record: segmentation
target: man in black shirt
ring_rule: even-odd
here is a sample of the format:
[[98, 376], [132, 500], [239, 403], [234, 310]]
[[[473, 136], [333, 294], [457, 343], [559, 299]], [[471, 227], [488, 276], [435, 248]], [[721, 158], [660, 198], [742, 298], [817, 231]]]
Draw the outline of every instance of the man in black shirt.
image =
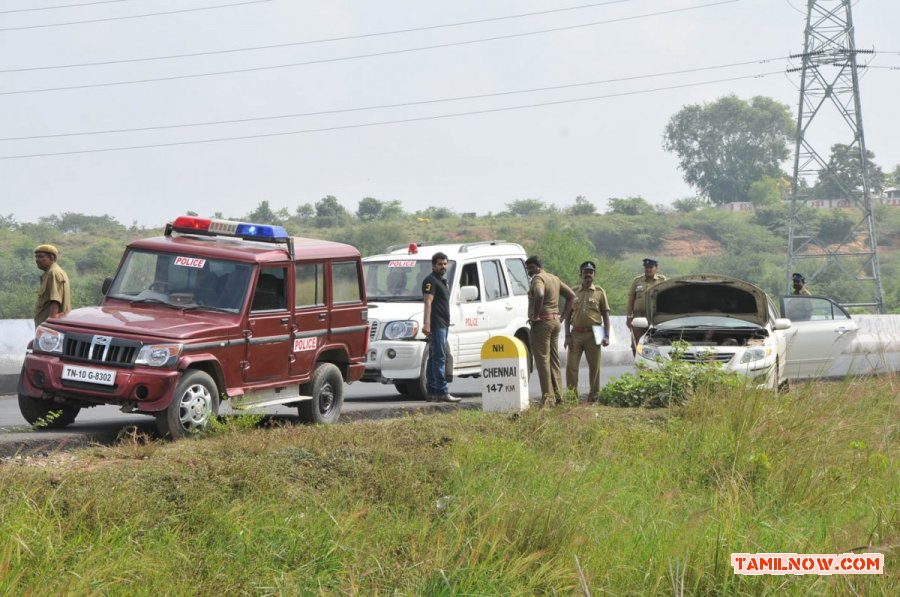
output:
[[432, 273], [422, 281], [422, 290], [424, 301], [423, 334], [428, 338], [429, 352], [426, 367], [426, 378], [427, 400], [441, 402], [460, 402], [459, 398], [450, 395], [445, 375], [446, 357], [446, 346], [450, 322], [449, 299], [449, 288], [446, 276], [448, 265], [448, 256], [439, 251], [432, 256]]

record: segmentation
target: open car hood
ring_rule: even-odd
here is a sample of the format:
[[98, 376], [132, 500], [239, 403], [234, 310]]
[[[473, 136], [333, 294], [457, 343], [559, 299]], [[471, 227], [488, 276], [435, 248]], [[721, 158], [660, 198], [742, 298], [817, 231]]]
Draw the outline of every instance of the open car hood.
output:
[[646, 295], [648, 322], [653, 326], [679, 317], [702, 315], [716, 315], [736, 318], [761, 326], [765, 326], [768, 318], [767, 309], [768, 297], [762, 289], [748, 282], [727, 276], [712, 274], [697, 274], [674, 277], [653, 286]]

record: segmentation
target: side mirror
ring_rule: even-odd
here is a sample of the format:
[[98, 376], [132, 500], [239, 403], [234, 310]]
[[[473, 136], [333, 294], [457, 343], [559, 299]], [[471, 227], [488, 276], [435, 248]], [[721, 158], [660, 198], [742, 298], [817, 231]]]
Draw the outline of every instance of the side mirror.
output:
[[777, 318], [774, 322], [774, 330], [786, 330], [792, 328], [792, 323], [790, 319], [784, 318]]
[[478, 288], [475, 286], [461, 286], [459, 295], [462, 303], [470, 302], [474, 301], [478, 299]]
[[108, 291], [111, 286], [113, 279], [112, 277], [106, 277], [103, 282], [102, 284], [101, 291], [104, 296], [106, 295]]
[[632, 326], [642, 328], [649, 328], [649, 323], [646, 317], [637, 317], [632, 320]]

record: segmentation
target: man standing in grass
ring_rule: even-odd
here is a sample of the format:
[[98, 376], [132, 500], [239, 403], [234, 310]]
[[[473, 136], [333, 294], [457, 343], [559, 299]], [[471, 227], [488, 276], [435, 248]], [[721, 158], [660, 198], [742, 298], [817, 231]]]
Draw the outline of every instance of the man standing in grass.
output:
[[636, 317], [646, 317], [645, 306], [645, 297], [648, 290], [660, 282], [665, 281], [666, 277], [657, 273], [658, 261], [653, 257], [647, 257], [643, 259], [644, 274], [633, 279], [627, 295], [628, 299], [626, 311], [626, 325], [631, 331], [632, 354], [636, 354], [637, 342], [647, 330], [646, 328], [634, 327], [631, 321]]
[[437, 252], [432, 257], [432, 273], [423, 280], [422, 289], [424, 302], [423, 333], [428, 339], [429, 351], [426, 366], [426, 388], [428, 401], [459, 403], [460, 399], [449, 394], [449, 390], [445, 375], [446, 359], [446, 345], [450, 322], [449, 299], [449, 288], [446, 276], [448, 265], [448, 256], [442, 252]]
[[[565, 345], [567, 352], [566, 384], [569, 389], [577, 393], [579, 368], [583, 353], [588, 361], [590, 389], [588, 400], [595, 401], [599, 400], [600, 389], [601, 346], [608, 346], [610, 326], [609, 314], [610, 310], [605, 292], [602, 288], [594, 285], [596, 266], [592, 261], [586, 261], [580, 265], [581, 285], [576, 289], [573, 307], [565, 323]], [[602, 326], [603, 331], [599, 346], [595, 333], [595, 327]]]
[[43, 244], [34, 249], [34, 254], [36, 265], [43, 273], [40, 279], [40, 286], [34, 312], [34, 323], [36, 327], [51, 317], [62, 315], [71, 310], [71, 289], [67, 274], [57, 263], [59, 252], [55, 246], [48, 244]]
[[[531, 279], [529, 294], [528, 320], [531, 325], [530, 343], [535, 365], [539, 377], [542, 395], [541, 406], [553, 406], [561, 400], [561, 375], [558, 342], [561, 325], [560, 320], [568, 319], [575, 293], [556, 276], [544, 271], [539, 257], [531, 256], [526, 261], [526, 270]], [[559, 301], [561, 296], [567, 299], [562, 317], [559, 312]]]

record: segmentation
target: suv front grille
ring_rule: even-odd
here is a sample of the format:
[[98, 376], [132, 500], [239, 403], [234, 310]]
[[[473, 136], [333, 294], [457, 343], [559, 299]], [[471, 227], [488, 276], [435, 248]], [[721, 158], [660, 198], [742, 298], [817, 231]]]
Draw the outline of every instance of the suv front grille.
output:
[[74, 360], [112, 365], [129, 366], [133, 365], [137, 353], [141, 346], [141, 342], [123, 340], [106, 336], [94, 335], [66, 334], [63, 350], [64, 356]]
[[370, 341], [373, 341], [377, 339], [378, 334], [380, 326], [378, 320], [369, 319], [370, 331]]

